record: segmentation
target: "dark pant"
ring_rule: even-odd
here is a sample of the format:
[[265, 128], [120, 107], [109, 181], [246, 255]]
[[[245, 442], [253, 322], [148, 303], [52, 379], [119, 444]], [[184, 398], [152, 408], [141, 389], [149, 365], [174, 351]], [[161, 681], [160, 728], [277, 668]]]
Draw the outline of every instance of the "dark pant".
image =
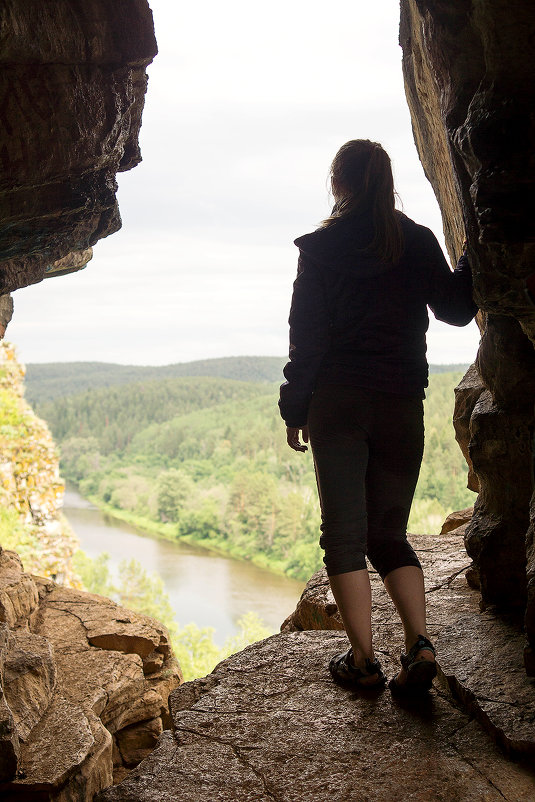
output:
[[403, 566], [420, 566], [419, 560], [407, 540], [406, 528], [423, 453], [424, 434], [422, 401], [418, 398], [409, 398], [362, 388], [336, 385], [323, 387], [317, 390], [311, 401], [308, 422], [322, 515], [320, 546], [325, 550], [324, 560], [329, 576], [366, 568], [365, 554], [383, 579], [390, 571]]

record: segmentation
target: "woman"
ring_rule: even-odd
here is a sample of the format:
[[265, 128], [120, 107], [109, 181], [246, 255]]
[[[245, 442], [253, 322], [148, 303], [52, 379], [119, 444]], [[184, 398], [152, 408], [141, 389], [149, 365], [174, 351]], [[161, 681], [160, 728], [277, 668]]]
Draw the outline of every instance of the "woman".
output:
[[393, 691], [403, 692], [428, 690], [436, 673], [435, 651], [426, 631], [424, 582], [420, 562], [407, 540], [406, 527], [423, 453], [423, 403], [428, 372], [426, 357], [427, 305], [439, 319], [458, 326], [466, 326], [478, 310], [472, 299], [470, 267], [464, 255], [452, 274], [433, 233], [396, 210], [390, 158], [379, 144], [366, 140], [351, 140], [338, 151], [331, 166], [331, 187], [335, 202], [333, 212], [319, 229], [294, 241], [300, 252], [290, 314], [290, 360], [283, 370], [287, 381], [281, 387], [279, 406], [287, 427], [287, 443], [296, 451], [306, 451], [310, 436], [322, 514], [321, 541], [329, 580], [351, 647], [331, 660], [329, 667], [334, 679], [359, 686], [382, 685], [386, 680], [372, 649], [371, 592], [365, 554], [380, 575], [398, 611], [404, 628], [406, 652], [401, 659], [402, 669], [389, 685]]

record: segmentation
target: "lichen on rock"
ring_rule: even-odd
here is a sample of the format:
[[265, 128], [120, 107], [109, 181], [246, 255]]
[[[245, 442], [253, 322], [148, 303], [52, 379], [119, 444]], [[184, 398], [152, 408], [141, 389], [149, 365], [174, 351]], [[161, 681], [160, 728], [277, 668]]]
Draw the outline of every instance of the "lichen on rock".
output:
[[17, 549], [28, 571], [53, 578], [79, 588], [80, 582], [72, 565], [72, 557], [80, 546], [61, 511], [64, 497], [64, 483], [60, 476], [58, 452], [46, 423], [37, 417], [24, 398], [24, 366], [17, 361], [14, 346], [4, 342], [0, 344], [0, 543], [6, 548]]

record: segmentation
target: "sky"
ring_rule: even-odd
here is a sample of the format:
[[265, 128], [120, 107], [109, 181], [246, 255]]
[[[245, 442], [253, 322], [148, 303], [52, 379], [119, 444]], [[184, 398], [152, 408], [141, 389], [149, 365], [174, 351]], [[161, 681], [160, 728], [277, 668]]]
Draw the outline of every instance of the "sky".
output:
[[[160, 54], [148, 68], [149, 84], [140, 139], [143, 162], [132, 171], [118, 175], [122, 230], [95, 245], [93, 260], [79, 273], [53, 278], [14, 293], [15, 315], [5, 338], [15, 343], [23, 362], [94, 361], [155, 365], [234, 355], [285, 355], [288, 347], [287, 319], [297, 257], [294, 238], [315, 228], [329, 214], [328, 169], [336, 150], [348, 139], [367, 138], [381, 142], [392, 158], [396, 186], [406, 214], [432, 229], [443, 245], [441, 215], [417, 156], [403, 86], [398, 35], [398, 0], [365, 3], [352, 0], [273, 0], [267, 5], [237, 0], [178, 3], [174, 0], [151, 0]], [[428, 336], [428, 358], [431, 363], [471, 363], [477, 350], [478, 334], [475, 322], [460, 330], [432, 320]]]

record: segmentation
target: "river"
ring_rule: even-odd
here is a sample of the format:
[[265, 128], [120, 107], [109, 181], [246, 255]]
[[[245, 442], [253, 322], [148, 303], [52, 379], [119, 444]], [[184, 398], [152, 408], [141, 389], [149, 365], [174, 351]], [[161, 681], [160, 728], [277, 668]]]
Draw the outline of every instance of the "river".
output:
[[104, 552], [109, 553], [109, 568], [115, 576], [121, 560], [135, 558], [149, 572], [156, 572], [162, 579], [177, 621], [180, 627], [192, 622], [201, 627], [209, 626], [215, 628], [214, 641], [221, 646], [226, 637], [237, 633], [236, 621], [246, 612], [254, 611], [272, 632], [278, 631], [282, 622], [294, 609], [305, 583], [271, 573], [248, 562], [230, 558], [190, 545], [154, 537], [128, 524], [106, 515], [71, 488], [65, 492], [64, 512], [84, 551], [93, 558]]

